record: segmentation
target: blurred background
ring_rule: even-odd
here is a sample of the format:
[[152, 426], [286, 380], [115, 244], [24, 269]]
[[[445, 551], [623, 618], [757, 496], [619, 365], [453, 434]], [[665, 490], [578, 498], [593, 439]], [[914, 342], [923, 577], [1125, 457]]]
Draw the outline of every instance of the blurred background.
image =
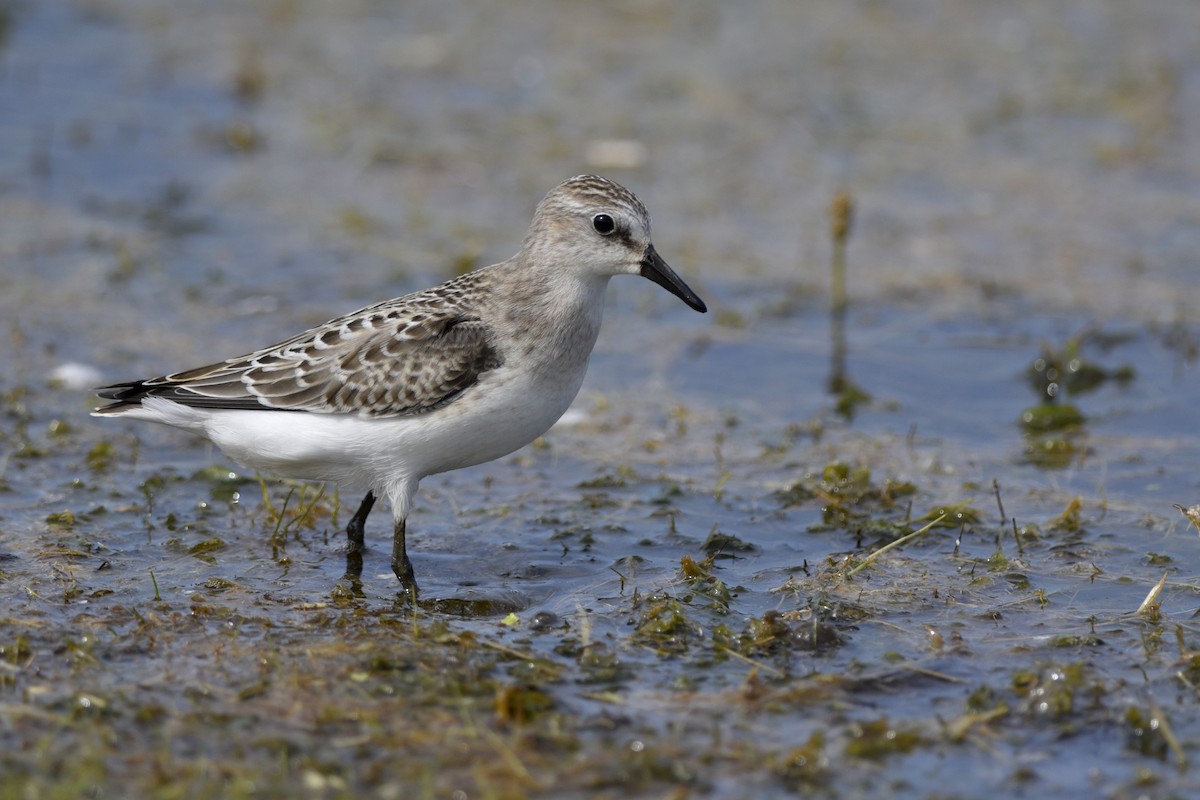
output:
[[[976, 3], [941, 1], [628, 3], [316, 2], [18, 2], [0, 4], [0, 253], [6, 318], [52, 321], [39, 335], [70, 341], [91, 361], [102, 342], [85, 331], [114, 316], [104, 301], [135, 302], [145, 318], [114, 335], [159, 326], [154, 306], [171, 300], [171, 316], [236, 314], [247, 301], [330, 308], [390, 295], [455, 270], [500, 260], [516, 250], [535, 201], [565, 176], [593, 170], [628, 184], [652, 208], [660, 250], [720, 303], [732, 286], [793, 283], [817, 291], [826, 284], [828, 202], [842, 188], [857, 199], [851, 292], [862, 299], [906, 298], [940, 309], [1012, 292], [1048, 306], [1160, 320], [1193, 314], [1186, 299], [1200, 278], [1200, 11], [1193, 2]], [[197, 306], [181, 313], [178, 294], [189, 290]]]

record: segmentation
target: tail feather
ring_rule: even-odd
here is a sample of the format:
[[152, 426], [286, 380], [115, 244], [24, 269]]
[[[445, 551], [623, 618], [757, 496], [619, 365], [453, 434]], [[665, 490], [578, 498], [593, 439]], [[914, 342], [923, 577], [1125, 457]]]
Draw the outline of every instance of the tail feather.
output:
[[145, 381], [138, 380], [110, 385], [92, 390], [103, 399], [121, 401], [129, 401], [139, 399], [147, 394], [149, 390]]
[[97, 388], [93, 390], [101, 399], [116, 401], [111, 404], [95, 408], [92, 413], [96, 415], [113, 415], [118, 414], [127, 409], [141, 405], [141, 400], [148, 395], [149, 391], [144, 382], [139, 380], [121, 383]]

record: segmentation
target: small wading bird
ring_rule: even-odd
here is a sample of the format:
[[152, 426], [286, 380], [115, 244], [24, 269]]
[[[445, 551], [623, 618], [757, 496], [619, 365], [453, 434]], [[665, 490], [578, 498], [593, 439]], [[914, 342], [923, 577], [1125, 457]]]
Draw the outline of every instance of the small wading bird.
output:
[[392, 569], [414, 601], [418, 590], [405, 542], [406, 520], [420, 481], [427, 476], [492, 460], [516, 451], [548, 430], [567, 409], [580, 388], [600, 328], [606, 287], [613, 275], [640, 275], [657, 283], [700, 313], [707, 307], [657, 253], [651, 242], [649, 212], [630, 191], [600, 176], [579, 176], [559, 184], [539, 203], [520, 251], [509, 260], [468, 273], [431, 289], [388, 300], [332, 320], [275, 345], [204, 367], [97, 389], [97, 394], [113, 403], [94, 410], [94, 415], [160, 422], [207, 437], [229, 457], [250, 468], [287, 478], [333, 482], [370, 489], [347, 526], [349, 574], [361, 575], [365, 523], [378, 495], [389, 498], [394, 516]]

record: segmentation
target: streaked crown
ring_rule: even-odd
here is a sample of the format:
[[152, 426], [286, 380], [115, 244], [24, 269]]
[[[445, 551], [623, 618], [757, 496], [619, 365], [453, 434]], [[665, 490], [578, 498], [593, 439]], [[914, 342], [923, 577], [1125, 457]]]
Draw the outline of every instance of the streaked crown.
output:
[[538, 205], [534, 225], [537, 226], [537, 218], [574, 217], [603, 210], [615, 213], [638, 223], [649, 232], [649, 212], [639, 199], [631, 192], [622, 186], [608, 179], [593, 175], [580, 175], [564, 181], [551, 190]]
[[622, 186], [606, 178], [594, 175], [579, 175], [562, 182], [547, 195], [547, 200], [558, 199], [563, 205], [572, 206], [578, 209], [587, 209], [599, 206], [610, 206], [627, 211], [635, 217], [649, 218], [648, 210], [634, 194]]
[[522, 249], [526, 256], [553, 249], [553, 254], [540, 257], [555, 261], [573, 250], [578, 258], [588, 247], [592, 253], [599, 252], [596, 239], [580, 234], [585, 230], [591, 234], [596, 214], [607, 214], [617, 222], [618, 235], [608, 238], [608, 245], [620, 243], [639, 256], [649, 243], [650, 219], [648, 210], [633, 193], [611, 180], [596, 175], [580, 175], [564, 181], [552, 189], [539, 203]]

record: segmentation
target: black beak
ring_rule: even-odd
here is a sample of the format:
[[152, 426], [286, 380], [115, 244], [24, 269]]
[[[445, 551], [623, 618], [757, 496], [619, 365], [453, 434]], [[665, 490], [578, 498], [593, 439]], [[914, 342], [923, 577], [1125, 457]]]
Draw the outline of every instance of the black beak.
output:
[[640, 274], [664, 288], [682, 300], [693, 309], [702, 313], [707, 312], [707, 307], [703, 301], [672, 269], [658, 254], [652, 245], [648, 245], [642, 261]]

